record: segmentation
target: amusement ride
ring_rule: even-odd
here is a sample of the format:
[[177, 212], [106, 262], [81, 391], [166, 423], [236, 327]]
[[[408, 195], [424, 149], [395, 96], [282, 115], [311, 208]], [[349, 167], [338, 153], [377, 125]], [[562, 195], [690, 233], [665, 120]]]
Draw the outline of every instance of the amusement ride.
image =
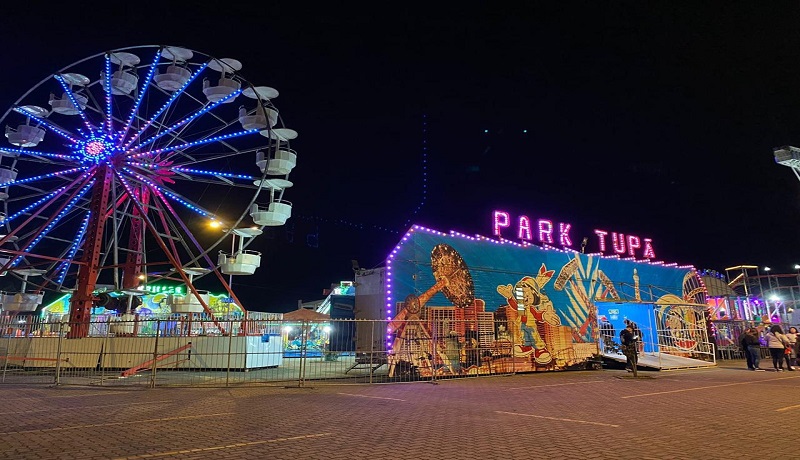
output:
[[[66, 66], [27, 90], [0, 118], [5, 137], [0, 142], [0, 275], [14, 278], [0, 298], [4, 315], [30, 314], [39, 310], [46, 292], [70, 293], [68, 338], [87, 337], [92, 309], [100, 305], [123, 314], [147, 291], [144, 283], [165, 280], [186, 285], [185, 296], [171, 296], [172, 313], [204, 314], [213, 320], [207, 293], [194, 285], [201, 277], [215, 277], [230, 298], [245, 310], [230, 287], [230, 276], [253, 274], [261, 262], [261, 253], [246, 249], [264, 227], [284, 225], [291, 214], [292, 204], [282, 196], [292, 184], [288, 176], [296, 164], [296, 153], [289, 147], [298, 132], [285, 127], [273, 100], [279, 95], [273, 87], [253, 85], [239, 73], [244, 64], [233, 58], [218, 58], [182, 47], [147, 45], [117, 49], [96, 54]], [[220, 236], [208, 237], [208, 222], [213, 222], [227, 230]]]

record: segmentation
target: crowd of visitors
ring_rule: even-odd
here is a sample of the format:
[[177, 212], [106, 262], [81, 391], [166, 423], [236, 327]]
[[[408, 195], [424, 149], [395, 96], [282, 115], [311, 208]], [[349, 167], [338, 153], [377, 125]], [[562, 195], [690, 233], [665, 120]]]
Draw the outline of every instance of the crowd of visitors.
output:
[[764, 329], [762, 336], [757, 327], [751, 327], [744, 330], [739, 337], [739, 345], [745, 356], [748, 369], [755, 371], [764, 371], [760, 367], [761, 352], [762, 346], [768, 348], [774, 371], [783, 372], [785, 362], [787, 371], [794, 371], [797, 364], [797, 358], [800, 351], [800, 341], [798, 341], [798, 328], [790, 327], [786, 333], [780, 325], [773, 325]]

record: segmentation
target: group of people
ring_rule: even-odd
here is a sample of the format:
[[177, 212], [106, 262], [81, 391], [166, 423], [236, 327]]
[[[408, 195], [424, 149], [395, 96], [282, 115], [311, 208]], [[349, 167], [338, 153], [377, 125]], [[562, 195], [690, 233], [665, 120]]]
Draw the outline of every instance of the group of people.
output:
[[[772, 325], [763, 336], [766, 346], [769, 350], [774, 370], [779, 373], [784, 370], [783, 365], [785, 361], [787, 371], [794, 371], [797, 364], [797, 359], [800, 346], [798, 339], [798, 328], [790, 327], [788, 332], [784, 333], [780, 325]], [[746, 357], [748, 369], [755, 371], [764, 371], [760, 368], [761, 340], [758, 329], [754, 327], [749, 327], [740, 335], [740, 345]]]

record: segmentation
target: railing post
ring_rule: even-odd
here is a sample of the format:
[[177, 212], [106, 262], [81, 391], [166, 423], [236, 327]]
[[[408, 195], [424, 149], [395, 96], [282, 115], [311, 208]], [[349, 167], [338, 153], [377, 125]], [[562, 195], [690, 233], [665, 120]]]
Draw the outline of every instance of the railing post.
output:
[[228, 387], [229, 383], [231, 363], [232, 343], [233, 336], [232, 329], [232, 322], [229, 316], [229, 325], [228, 330], [229, 342], [227, 358], [226, 373], [226, 382], [225, 386]]
[[[370, 359], [369, 370], [370, 368], [369, 377], [369, 383], [372, 384], [373, 382], [373, 376], [374, 372], [373, 368], [374, 366], [373, 362], [373, 358], [375, 354], [375, 344], [374, 340], [375, 322], [377, 320], [370, 320], [371, 328], [370, 348], [369, 353]], [[388, 353], [386, 358], [388, 363]], [[356, 327], [356, 331], [358, 330]]]
[[160, 318], [156, 322], [155, 337], [153, 355], [153, 361], [151, 371], [150, 388], [154, 388], [157, 370], [158, 354], [158, 348], [160, 333]]
[[[9, 335], [7, 338], [7, 342], [6, 351], [3, 369], [3, 373], [2, 382], [5, 382], [5, 378], [7, 371], [9, 358], [11, 350], [10, 348], [11, 346], [11, 338]], [[0, 326], [0, 330], [4, 330], [5, 329], [5, 325]]]
[[108, 341], [110, 333], [111, 320], [111, 316], [108, 315], [106, 323], [106, 330], [105, 332], [100, 365], [100, 373], [101, 371], [100, 380], [100, 385], [102, 386], [104, 382], [105, 372], [105, 367], [104, 363], [106, 362], [105, 358], [108, 351]]
[[300, 360], [298, 380], [298, 386], [303, 388], [304, 384], [305, 368], [306, 364], [307, 354], [308, 347], [307, 346], [309, 327], [308, 326], [308, 322], [304, 320], [301, 323], [301, 339]]
[[54, 383], [57, 387], [60, 383], [61, 360], [62, 344], [63, 338], [64, 336], [63, 331], [63, 327], [64, 323], [62, 322], [59, 329], [57, 349], [56, 360], [56, 365]]

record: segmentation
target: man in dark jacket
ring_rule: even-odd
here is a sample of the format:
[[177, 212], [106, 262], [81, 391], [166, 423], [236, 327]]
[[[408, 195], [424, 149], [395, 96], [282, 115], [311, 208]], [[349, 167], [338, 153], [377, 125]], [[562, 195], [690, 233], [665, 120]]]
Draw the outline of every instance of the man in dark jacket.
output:
[[620, 333], [620, 341], [623, 353], [626, 357], [626, 370], [630, 372], [634, 371], [637, 363], [638, 345], [639, 337], [635, 334], [633, 324], [629, 321]]
[[745, 330], [740, 337], [740, 344], [745, 354], [747, 361], [748, 369], [756, 371], [764, 371], [759, 367], [760, 361], [760, 343], [757, 329], [752, 327]]

